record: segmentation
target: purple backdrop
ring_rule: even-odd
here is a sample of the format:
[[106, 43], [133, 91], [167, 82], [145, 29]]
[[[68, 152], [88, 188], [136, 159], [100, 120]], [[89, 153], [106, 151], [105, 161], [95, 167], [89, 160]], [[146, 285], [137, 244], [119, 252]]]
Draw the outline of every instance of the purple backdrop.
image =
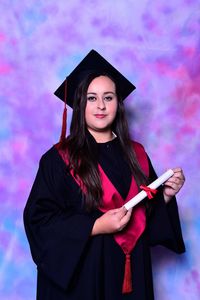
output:
[[[0, 300], [35, 300], [36, 269], [31, 259], [28, 245], [23, 228], [22, 213], [36, 173], [40, 156], [59, 139], [63, 104], [53, 96], [53, 92], [65, 77], [92, 48], [98, 51], [124, 73], [138, 88], [127, 101], [126, 105], [132, 137], [144, 144], [159, 175], [169, 167], [182, 166], [186, 176], [186, 184], [178, 196], [179, 209], [182, 221], [183, 232], [187, 250], [186, 254], [179, 256], [160, 248], [152, 251], [156, 299], [169, 300], [195, 300], [200, 299], [200, 245], [198, 241], [200, 233], [200, 186], [199, 182], [200, 148], [200, 2], [196, 0], [154, 1], [141, 0], [137, 1], [82, 1], [78, 0], [68, 1], [61, 0], [29, 1], [1, 0], [0, 8], [0, 164]], [[69, 112], [68, 125], [70, 121]]]

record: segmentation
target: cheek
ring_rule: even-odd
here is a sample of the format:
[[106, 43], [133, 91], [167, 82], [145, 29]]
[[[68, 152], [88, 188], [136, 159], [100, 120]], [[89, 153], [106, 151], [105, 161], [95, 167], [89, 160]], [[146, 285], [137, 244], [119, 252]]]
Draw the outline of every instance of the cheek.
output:
[[91, 104], [90, 106], [88, 102], [86, 105], [85, 112], [85, 120], [87, 121], [90, 116], [91, 112]]
[[112, 107], [110, 107], [110, 112], [114, 115], [118, 114], [117, 113], [118, 107], [118, 103], [113, 103]]

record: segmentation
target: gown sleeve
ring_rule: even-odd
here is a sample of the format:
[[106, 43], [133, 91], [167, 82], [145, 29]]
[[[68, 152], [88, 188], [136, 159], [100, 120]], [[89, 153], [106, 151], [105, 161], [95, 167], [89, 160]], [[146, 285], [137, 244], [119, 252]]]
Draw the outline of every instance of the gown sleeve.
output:
[[41, 159], [39, 167], [31, 192], [24, 210], [24, 221], [25, 229], [30, 246], [33, 259], [37, 266], [39, 271], [43, 272], [49, 279], [62, 288], [67, 289], [74, 274], [78, 267], [78, 264], [85, 251], [86, 245], [89, 240], [92, 228], [96, 218], [90, 214], [85, 212], [81, 206], [82, 194], [78, 186], [69, 173], [65, 172], [59, 156], [56, 149], [46, 153]]
[[[167, 205], [165, 202], [163, 195], [163, 191], [162, 187], [158, 188], [158, 192], [152, 201], [151, 205], [152, 207], [152, 211], [149, 218], [148, 223], [148, 230], [149, 242], [151, 246], [161, 245], [177, 253], [181, 253], [185, 252], [185, 248], [183, 239], [182, 234], [179, 216], [177, 204], [175, 196]], [[150, 173], [150, 180], [153, 181], [157, 178], [157, 176], [149, 159]]]

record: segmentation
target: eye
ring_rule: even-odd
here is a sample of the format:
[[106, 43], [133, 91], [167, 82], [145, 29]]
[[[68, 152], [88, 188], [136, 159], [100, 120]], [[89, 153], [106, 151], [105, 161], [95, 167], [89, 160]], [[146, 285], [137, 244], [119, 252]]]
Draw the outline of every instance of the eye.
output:
[[97, 99], [96, 98], [95, 96], [88, 96], [87, 99], [88, 101], [93, 102]]
[[104, 97], [105, 101], [109, 101], [108, 102], [112, 100], [113, 98], [113, 96], [105, 96], [105, 99]]

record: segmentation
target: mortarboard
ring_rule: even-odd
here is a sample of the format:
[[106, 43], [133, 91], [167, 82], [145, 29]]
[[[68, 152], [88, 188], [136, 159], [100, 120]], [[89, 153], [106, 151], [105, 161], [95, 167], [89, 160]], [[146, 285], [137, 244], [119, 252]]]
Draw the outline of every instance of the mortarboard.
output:
[[110, 75], [115, 81], [120, 91], [120, 95], [123, 100], [128, 97], [131, 92], [135, 89], [135, 86], [127, 79], [114, 67], [106, 60], [95, 50], [91, 50], [85, 57], [77, 66], [66, 78], [54, 93], [58, 98], [65, 102], [65, 106], [63, 114], [62, 132], [61, 134], [60, 141], [63, 141], [65, 139], [66, 131], [66, 121], [67, 115], [66, 104], [73, 108], [73, 104], [75, 92], [76, 89], [80, 83], [86, 75], [92, 72], [103, 73]]
[[123, 100], [135, 89], [135, 86], [128, 80], [115, 68], [97, 52], [95, 50], [91, 50], [85, 57], [78, 65], [66, 78], [63, 82], [54, 93], [60, 99], [65, 102], [65, 83], [67, 87], [66, 103], [73, 108], [73, 103], [75, 91], [80, 82], [83, 78], [83, 76], [92, 71], [106, 73], [112, 77], [116, 82], [119, 87], [120, 93]]

